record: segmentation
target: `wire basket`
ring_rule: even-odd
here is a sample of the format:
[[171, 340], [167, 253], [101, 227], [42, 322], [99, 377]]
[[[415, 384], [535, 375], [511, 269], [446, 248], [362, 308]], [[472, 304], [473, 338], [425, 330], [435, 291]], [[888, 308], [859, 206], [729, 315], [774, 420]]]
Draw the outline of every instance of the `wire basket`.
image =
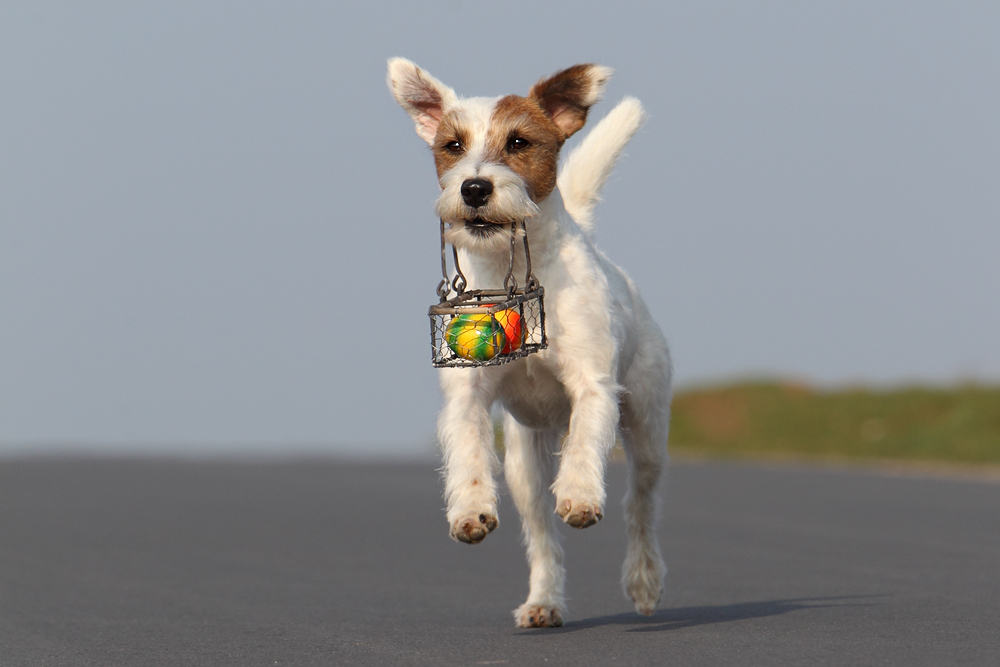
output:
[[[442, 272], [444, 277], [438, 287], [440, 302], [430, 307], [432, 359], [434, 367], [479, 367], [500, 365], [531, 354], [547, 347], [545, 330], [544, 289], [531, 272], [526, 229], [521, 221], [526, 262], [525, 286], [521, 289], [513, 275], [515, 241], [515, 222], [510, 225], [511, 240], [509, 269], [502, 289], [466, 289], [467, 283], [459, 265], [457, 251], [452, 247], [456, 276], [449, 278], [444, 237], [444, 224], [442, 220]], [[456, 296], [448, 298], [453, 290]]]

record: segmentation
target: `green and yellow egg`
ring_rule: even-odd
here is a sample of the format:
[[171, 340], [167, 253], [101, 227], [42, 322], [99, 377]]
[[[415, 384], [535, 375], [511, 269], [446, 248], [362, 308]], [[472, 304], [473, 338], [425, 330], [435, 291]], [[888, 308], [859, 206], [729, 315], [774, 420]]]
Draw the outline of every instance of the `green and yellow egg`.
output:
[[462, 314], [454, 317], [447, 327], [445, 338], [448, 345], [454, 353], [463, 358], [476, 361], [487, 361], [493, 358], [507, 346], [507, 342], [503, 326], [488, 314]]

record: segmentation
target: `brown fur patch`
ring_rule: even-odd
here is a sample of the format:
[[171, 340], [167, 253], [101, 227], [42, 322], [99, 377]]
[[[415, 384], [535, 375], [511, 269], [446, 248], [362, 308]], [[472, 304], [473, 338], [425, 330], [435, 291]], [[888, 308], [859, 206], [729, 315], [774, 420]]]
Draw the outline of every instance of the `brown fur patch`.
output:
[[[510, 95], [500, 99], [494, 107], [486, 140], [485, 158], [490, 161], [504, 164], [523, 178], [530, 197], [537, 203], [545, 198], [555, 189], [559, 151], [563, 141], [562, 133], [534, 99]], [[525, 139], [529, 145], [520, 149], [512, 147], [511, 142], [516, 138]]]
[[591, 70], [596, 66], [589, 64], [579, 64], [563, 70], [548, 78], [540, 80], [530, 89], [529, 98], [536, 100], [541, 108], [550, 116], [563, 135], [564, 140], [582, 128], [585, 124], [589, 107], [594, 101], [593, 91], [596, 84]]
[[[454, 112], [448, 112], [443, 115], [439, 124], [432, 148], [432, 150], [439, 179], [459, 161], [464, 157], [470, 132], [462, 126]], [[463, 150], [453, 154], [447, 147], [448, 143], [456, 141], [462, 144]]]

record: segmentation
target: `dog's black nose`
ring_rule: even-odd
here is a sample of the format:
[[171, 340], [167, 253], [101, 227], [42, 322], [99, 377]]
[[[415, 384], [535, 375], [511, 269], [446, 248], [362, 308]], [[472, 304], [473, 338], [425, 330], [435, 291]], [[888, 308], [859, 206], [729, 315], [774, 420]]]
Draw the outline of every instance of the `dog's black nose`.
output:
[[482, 179], [470, 179], [463, 182], [461, 189], [461, 193], [465, 204], [473, 208], [477, 208], [485, 205], [493, 191], [493, 186], [490, 181]]

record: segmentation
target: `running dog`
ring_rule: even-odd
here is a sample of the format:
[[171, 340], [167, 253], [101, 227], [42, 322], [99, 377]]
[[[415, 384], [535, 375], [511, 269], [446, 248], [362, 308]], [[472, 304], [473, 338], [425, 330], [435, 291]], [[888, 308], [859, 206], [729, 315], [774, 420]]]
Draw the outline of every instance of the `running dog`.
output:
[[[545, 289], [547, 349], [500, 366], [440, 370], [444, 402], [437, 430], [444, 454], [445, 497], [451, 538], [474, 545], [498, 527], [497, 459], [491, 410], [496, 402], [502, 407], [505, 450], [503, 467], [508, 487], [521, 518], [530, 569], [530, 591], [526, 602], [513, 612], [518, 627], [560, 627], [565, 613], [563, 556], [551, 510], [572, 528], [586, 528], [600, 521], [606, 508], [604, 477], [607, 456], [620, 436], [627, 459], [629, 484], [624, 504], [629, 539], [621, 584], [640, 614], [652, 615], [659, 600], [666, 571], [656, 537], [657, 485], [666, 460], [672, 368], [666, 342], [630, 278], [594, 246], [591, 217], [600, 191], [625, 145], [646, 119], [642, 106], [635, 98], [626, 98], [593, 129], [558, 171], [559, 152], [565, 141], [584, 126], [590, 107], [598, 101], [613, 70], [592, 64], [576, 65], [537, 82], [526, 95], [464, 98], [407, 59], [394, 58], [388, 61], [388, 84], [395, 98], [415, 123], [417, 133], [431, 148], [441, 189], [435, 210], [446, 225], [446, 240], [457, 248], [470, 289], [501, 286], [509, 265], [511, 222], [526, 221], [533, 271]], [[524, 275], [525, 255], [519, 243], [514, 267]]]

